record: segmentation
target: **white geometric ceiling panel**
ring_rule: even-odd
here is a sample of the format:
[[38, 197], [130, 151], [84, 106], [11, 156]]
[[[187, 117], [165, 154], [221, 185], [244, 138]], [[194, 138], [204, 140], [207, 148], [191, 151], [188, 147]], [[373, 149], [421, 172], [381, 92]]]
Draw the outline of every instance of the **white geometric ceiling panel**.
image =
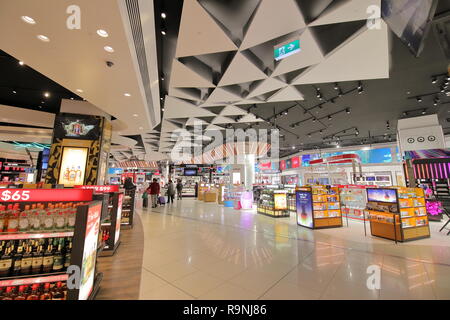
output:
[[247, 114], [247, 115], [243, 117], [243, 118], [239, 120], [239, 123], [245, 123], [254, 122], [258, 122], [265, 121], [259, 118], [256, 118], [256, 116], [252, 114]]
[[176, 57], [192, 56], [213, 53], [237, 50], [237, 46], [233, 43], [222, 29], [201, 6], [196, 0], [185, 0], [184, 2], [177, 43]]
[[167, 96], [165, 102], [165, 112], [164, 117], [168, 119], [175, 118], [203, 117], [214, 116], [214, 114], [204, 108], [201, 108], [195, 105], [175, 97]]
[[205, 104], [212, 103], [222, 103], [233, 102], [242, 100], [242, 98], [238, 95], [232, 92], [222, 88], [218, 87], [211, 94], [205, 102]]
[[201, 119], [193, 118], [189, 118], [187, 122], [186, 121], [186, 126], [204, 125], [208, 125], [209, 124], [205, 121]]
[[241, 45], [239, 50], [244, 50], [270, 40], [303, 28], [306, 27], [303, 16], [295, 0], [261, 0], [261, 1], [253, 18]]
[[285, 86], [287, 84], [280, 80], [273, 78], [268, 78], [259, 84], [246, 98], [250, 98], [258, 96], [263, 94], [269, 92], [279, 89]]
[[[224, 124], [235, 123], [235, 121], [230, 118], [223, 116], [217, 116], [212, 122], [212, 124]], [[245, 112], [242, 113], [245, 114]]]
[[301, 51], [282, 60], [278, 62], [274, 71], [272, 77], [276, 76], [293, 71], [317, 64], [323, 61], [324, 57], [322, 52], [320, 48], [309, 29], [307, 29], [300, 35], [300, 43]]
[[305, 84], [318, 83], [339, 82], [357, 80], [389, 78], [389, 59], [388, 36], [388, 29], [386, 23], [381, 19], [379, 19], [381, 28], [379, 30], [375, 29], [369, 29], [365, 26], [356, 34], [349, 39], [343, 44], [331, 52], [322, 63], [308, 69], [292, 81], [292, 84], [296, 85]]
[[[376, 6], [377, 8], [381, 8], [381, 0], [347, 0], [343, 1], [336, 1], [331, 4], [316, 20], [309, 24], [309, 26], [314, 26], [338, 23], [360, 20], [364, 20], [368, 19], [369, 15], [367, 11], [370, 6]], [[372, 19], [377, 18], [382, 18], [379, 14], [376, 16], [371, 16]], [[381, 14], [381, 10], [377, 11]]]
[[267, 101], [268, 102], [274, 102], [291, 101], [304, 100], [303, 96], [295, 87], [291, 86], [287, 86], [287, 87], [281, 89], [270, 97]]
[[172, 70], [170, 84], [171, 87], [188, 88], [205, 88], [216, 87], [212, 82], [212, 75], [213, 74], [209, 73], [209, 79], [205, 78], [189, 68], [182, 63], [176, 59], [173, 59]]
[[259, 80], [267, 78], [267, 75], [265, 74], [257, 67], [251, 62], [243, 55], [239, 51], [235, 56], [219, 82], [219, 86], [224, 86], [234, 84], [247, 82]]
[[222, 116], [231, 116], [242, 115], [246, 115], [247, 113], [247, 112], [238, 107], [231, 105], [229, 105], [225, 107], [220, 114]]
[[246, 99], [239, 102], [235, 102], [234, 104], [236, 105], [251, 104], [260, 103], [264, 103], [265, 101], [254, 98], [252, 99]]
[[169, 95], [172, 96], [185, 99], [192, 100], [200, 101], [200, 94], [196, 94], [190, 90], [188, 89], [181, 89], [170, 87], [169, 88]]
[[223, 128], [213, 124], [211, 124], [204, 130], [209, 131], [213, 130], [215, 131], [220, 130], [224, 130]]

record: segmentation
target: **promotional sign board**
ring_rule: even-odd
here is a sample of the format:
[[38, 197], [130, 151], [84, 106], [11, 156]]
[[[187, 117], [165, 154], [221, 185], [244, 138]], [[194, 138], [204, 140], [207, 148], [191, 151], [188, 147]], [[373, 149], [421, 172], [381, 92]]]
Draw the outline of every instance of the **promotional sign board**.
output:
[[108, 170], [108, 174], [122, 174], [123, 172], [123, 168], [109, 168]]
[[122, 210], [122, 209], [124, 194], [122, 193], [119, 194], [118, 204], [117, 215], [116, 225], [115, 227], [116, 229], [114, 243], [115, 245], [119, 239], [120, 235], [121, 220]]
[[297, 223], [302, 226], [310, 228], [314, 228], [313, 215], [312, 194], [310, 191], [306, 191], [298, 190], [296, 193], [297, 218]]
[[3, 189], [0, 193], [0, 202], [37, 202], [62, 201], [66, 202], [85, 201], [92, 201], [93, 192], [92, 190], [72, 189]]
[[64, 113], [60, 113], [55, 117], [54, 130], [54, 138], [58, 138], [62, 139], [67, 138], [72, 139], [76, 139], [97, 140], [100, 135], [100, 126], [101, 122], [100, 118], [91, 116]]
[[63, 147], [62, 159], [60, 168], [58, 184], [62, 184], [66, 187], [71, 187], [75, 185], [81, 185], [84, 183], [86, 166], [87, 162], [88, 152], [88, 148], [72, 147]]
[[76, 189], [94, 190], [95, 193], [104, 193], [119, 192], [119, 185], [77, 185], [73, 187]]
[[99, 232], [102, 203], [90, 207], [88, 211], [87, 221], [84, 245], [81, 274], [81, 281], [79, 291], [79, 300], [87, 300], [92, 291], [95, 277], [95, 268], [97, 255], [98, 235]]
[[397, 194], [395, 189], [385, 189], [379, 188], [375, 189], [371, 188], [367, 188], [367, 199], [368, 201], [379, 202], [396, 203], [397, 201]]

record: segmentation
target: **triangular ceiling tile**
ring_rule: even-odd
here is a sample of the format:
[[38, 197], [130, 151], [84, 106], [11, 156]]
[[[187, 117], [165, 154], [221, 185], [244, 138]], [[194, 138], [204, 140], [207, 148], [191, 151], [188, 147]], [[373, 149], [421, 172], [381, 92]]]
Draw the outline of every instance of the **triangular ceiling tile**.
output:
[[384, 21], [380, 19], [381, 26], [381, 30], [372, 30], [365, 27], [361, 28], [360, 32], [352, 37], [347, 42], [330, 53], [322, 63], [308, 69], [292, 82], [294, 85], [349, 81], [369, 79], [380, 79], [389, 77], [389, 63], [388, 30], [387, 26]]
[[231, 102], [239, 101], [243, 99], [237, 94], [219, 87], [218, 86], [211, 94], [206, 101], [205, 104], [212, 103], [220, 103], [218, 102], [225, 104]]
[[222, 112], [225, 107], [226, 106], [215, 106], [213, 107], [204, 107], [208, 110], [212, 112], [217, 115], [218, 115]]
[[235, 121], [227, 117], [223, 116], [219, 116], [215, 118], [212, 122], [212, 124], [225, 124], [234, 123]]
[[218, 85], [223, 86], [242, 83], [264, 79], [267, 77], [264, 73], [242, 54], [243, 53], [238, 52], [233, 59], [231, 63], [226, 70], [220, 81]]
[[165, 115], [164, 113], [165, 118], [180, 118], [185, 117], [208, 116], [214, 116], [214, 114], [204, 108], [201, 108], [193, 104], [187, 102], [181, 99], [169, 96], [167, 96], [165, 103]]
[[252, 99], [246, 99], [239, 102], [236, 102], [233, 104], [238, 105], [242, 105], [251, 104], [264, 103], [265, 101], [254, 98]]
[[258, 122], [265, 121], [259, 118], [255, 118], [257, 117], [253, 114], [247, 114], [247, 115], [243, 117], [243, 118], [239, 120], [239, 123], [257, 122]]
[[[362, 20], [367, 20], [368, 16], [367, 9], [371, 6], [376, 6], [377, 8], [381, 8], [381, 0], [344, 0], [346, 1], [340, 0], [342, 1], [334, 1], [316, 20], [309, 24], [309, 26], [313, 26], [339, 23], [351, 21]], [[382, 18], [379, 14], [378, 16], [371, 16], [372, 19], [377, 18]], [[381, 15], [381, 9], [380, 12]]]
[[247, 114], [247, 112], [238, 107], [237, 107], [233, 105], [229, 105], [219, 114], [222, 116], [232, 116], [243, 115]]
[[256, 12], [251, 22], [248, 30], [240, 47], [240, 50], [244, 50], [285, 34], [304, 28], [306, 26], [300, 10], [295, 0], [284, 0], [281, 6], [279, 0], [261, 0]]
[[254, 97], [259, 96], [265, 93], [276, 90], [285, 86], [286, 86], [286, 83], [285, 83], [280, 80], [272, 78], [269, 78], [265, 80], [250, 93], [247, 97], [247, 99], [250, 98]]
[[171, 122], [166, 120], [163, 120], [163, 122], [162, 129], [165, 134], [178, 130], [179, 128], [178, 126]]
[[189, 68], [179, 61], [175, 59], [173, 59], [171, 75], [170, 84], [171, 87], [190, 88], [205, 88], [216, 87], [212, 82], [212, 76], [211, 72], [208, 79], [198, 74], [194, 71]]
[[238, 49], [221, 28], [202, 7], [196, 0], [185, 0], [184, 2], [178, 37], [177, 44], [176, 57], [190, 56], [237, 50]]
[[274, 71], [272, 76], [276, 76], [320, 63], [324, 58], [321, 50], [314, 38], [310, 30], [306, 29], [300, 36], [300, 43], [301, 51], [282, 60], [277, 63]]
[[205, 121], [201, 119], [197, 118], [191, 118], [186, 122], [186, 126], [204, 125], [205, 125], [209, 124]]
[[211, 124], [204, 130], [207, 131], [213, 130], [215, 131], [219, 130], [223, 130], [223, 128], [213, 124]]
[[281, 89], [268, 99], [267, 102], [272, 102], [291, 101], [304, 100], [303, 96], [295, 87], [291, 86], [284, 87], [286, 88]]

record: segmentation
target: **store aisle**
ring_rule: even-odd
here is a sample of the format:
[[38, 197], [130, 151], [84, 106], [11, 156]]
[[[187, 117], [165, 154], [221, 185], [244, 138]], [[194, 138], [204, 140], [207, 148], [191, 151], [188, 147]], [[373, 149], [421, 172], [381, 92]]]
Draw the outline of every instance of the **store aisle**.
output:
[[[140, 290], [140, 299], [450, 299], [450, 243], [445, 236], [436, 234], [437, 225], [432, 226], [432, 238], [408, 243], [395, 244], [391, 241], [364, 235], [364, 225], [359, 222], [351, 222], [348, 228], [313, 230], [297, 227], [294, 217], [275, 219], [257, 214], [253, 211], [238, 211], [211, 203], [206, 203], [186, 199], [164, 207], [140, 212], [144, 233], [144, 249]], [[368, 266], [381, 270], [380, 289], [367, 289]]]

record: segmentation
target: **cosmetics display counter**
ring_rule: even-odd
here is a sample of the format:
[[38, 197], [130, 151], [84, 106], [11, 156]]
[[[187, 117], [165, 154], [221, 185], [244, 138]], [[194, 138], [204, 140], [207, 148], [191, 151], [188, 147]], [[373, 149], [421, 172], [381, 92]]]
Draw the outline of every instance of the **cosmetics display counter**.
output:
[[426, 204], [423, 190], [420, 188], [413, 188], [398, 187], [394, 188], [379, 188], [377, 189], [367, 188], [367, 197], [368, 201], [367, 205], [368, 215], [367, 219], [370, 223], [371, 234], [380, 237], [396, 241], [407, 241], [430, 237], [430, 232], [426, 208]]
[[340, 205], [339, 187], [321, 186], [314, 186], [312, 187], [305, 187], [297, 188], [296, 195], [297, 219], [298, 225], [313, 229], [324, 228], [343, 227]]
[[[93, 299], [98, 291], [102, 277], [101, 273], [97, 272], [97, 252], [102, 211], [102, 202], [93, 200], [93, 191], [77, 189], [46, 190], [42, 189], [3, 189], [0, 193], [0, 300], [82, 300]], [[69, 266], [79, 274], [80, 284], [74, 288], [68, 288], [66, 284], [68, 277], [67, 270]]]
[[349, 218], [360, 220], [363, 220], [367, 202], [365, 186], [355, 185], [340, 185], [339, 188], [340, 193], [341, 212]]

